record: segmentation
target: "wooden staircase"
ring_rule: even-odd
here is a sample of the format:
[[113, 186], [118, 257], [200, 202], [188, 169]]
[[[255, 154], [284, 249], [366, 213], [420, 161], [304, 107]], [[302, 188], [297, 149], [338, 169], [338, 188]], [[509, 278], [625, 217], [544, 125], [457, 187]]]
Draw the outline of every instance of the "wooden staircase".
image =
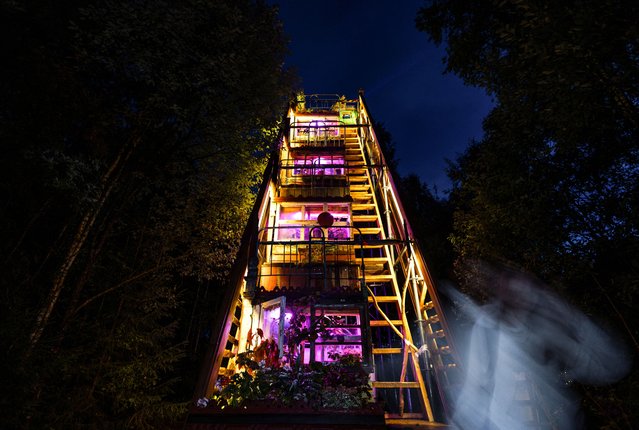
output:
[[[400, 283], [407, 276], [396, 273], [395, 257], [397, 249], [407, 244], [395, 243], [390, 239], [382, 221], [383, 207], [380, 203], [381, 196], [374, 189], [372, 177], [375, 173], [366, 156], [362, 137], [353, 129], [349, 129], [345, 140], [350, 192], [352, 199], [352, 219], [356, 241], [363, 240], [363, 250], [358, 250], [356, 256], [364, 269], [363, 279], [368, 295], [370, 328], [372, 339], [372, 352], [375, 365], [375, 375], [372, 384], [377, 398], [385, 400], [387, 407], [386, 420], [388, 425], [399, 426], [444, 426], [437, 423], [432, 403], [433, 383], [429, 385], [423, 375], [432, 369], [423, 369], [423, 363], [428, 366], [427, 362], [420, 358], [420, 354], [426, 355], [413, 338], [409, 318], [421, 319], [421, 315], [416, 318], [411, 301], [419, 298], [407, 293], [408, 282]], [[438, 322], [438, 315], [430, 315], [427, 324]], [[432, 333], [444, 332], [437, 328]]]

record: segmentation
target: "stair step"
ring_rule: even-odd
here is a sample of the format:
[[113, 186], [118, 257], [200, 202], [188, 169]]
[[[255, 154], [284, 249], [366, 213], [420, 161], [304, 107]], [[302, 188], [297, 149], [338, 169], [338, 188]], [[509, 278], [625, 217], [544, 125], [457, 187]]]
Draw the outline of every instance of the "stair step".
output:
[[371, 282], [390, 281], [393, 279], [393, 276], [389, 274], [386, 274], [382, 275], [367, 275], [366, 277], [366, 281], [367, 283]]
[[369, 274], [375, 274], [376, 271], [378, 274], [382, 274], [382, 272], [386, 273], [389, 272], [385, 269], [386, 261], [378, 261], [374, 262], [369, 262], [369, 264], [365, 266], [366, 273]]
[[447, 346], [443, 346], [439, 348], [438, 348], [437, 352], [441, 354], [447, 354], [445, 355], [451, 354], [451, 351], [450, 346], [446, 345]]
[[364, 210], [375, 209], [375, 204], [373, 203], [355, 203], [355, 201], [352, 205], [352, 210]]
[[399, 354], [403, 352], [403, 348], [373, 348], [372, 351], [373, 354], [383, 355], [388, 354]]
[[408, 429], [418, 428], [426, 430], [431, 429], [440, 429], [449, 428], [449, 426], [445, 424], [434, 422], [429, 421], [425, 419], [398, 418], [397, 418], [386, 418], [385, 422], [387, 426], [392, 426], [389, 428], [400, 428], [404, 427]]
[[379, 227], [364, 227], [360, 228], [354, 228], [354, 235], [365, 234], [377, 234], [381, 233], [381, 228]]
[[383, 381], [372, 381], [372, 386], [375, 388], [420, 388], [419, 382], [415, 382]]
[[361, 260], [363, 259], [365, 265], [369, 263], [375, 264], [378, 263], [387, 263], [388, 261], [389, 260], [385, 257], [357, 257], [357, 259]]
[[[398, 300], [397, 296], [375, 296], [375, 298], [378, 303], [382, 303], [397, 302]], [[374, 302], [373, 297], [369, 296], [368, 298], [368, 302], [372, 303]]]
[[439, 365], [435, 366], [435, 369], [439, 371], [446, 371], [454, 369], [458, 368], [457, 367], [456, 363], [448, 363], [450, 364], [443, 365]]
[[351, 193], [356, 192], [365, 192], [363, 193], [369, 192], [370, 188], [370, 186], [371, 185], [358, 183], [359, 184], [350, 184], [350, 191]]
[[392, 325], [399, 326], [403, 325], [403, 324], [402, 320], [390, 320], [391, 324], [386, 320], [370, 320], [369, 323], [371, 327], [386, 327], [392, 324]]
[[431, 317], [426, 319], [425, 321], [429, 324], [433, 324], [439, 322], [440, 320], [439, 315], [435, 315]]
[[353, 199], [369, 199], [373, 197], [373, 194], [369, 192], [365, 191], [353, 191], [351, 190], [350, 194]]
[[[379, 249], [383, 247], [383, 245], [381, 244], [368, 244], [364, 243], [362, 246], [363, 249]], [[359, 245], [355, 245], [356, 247], [356, 249], [360, 249], [360, 247]]]
[[355, 223], [356, 222], [373, 222], [378, 220], [378, 219], [377, 215], [353, 215], [351, 220]]
[[438, 330], [432, 333], [428, 333], [427, 336], [430, 338], [441, 338], [445, 337], [445, 334], [443, 330]]

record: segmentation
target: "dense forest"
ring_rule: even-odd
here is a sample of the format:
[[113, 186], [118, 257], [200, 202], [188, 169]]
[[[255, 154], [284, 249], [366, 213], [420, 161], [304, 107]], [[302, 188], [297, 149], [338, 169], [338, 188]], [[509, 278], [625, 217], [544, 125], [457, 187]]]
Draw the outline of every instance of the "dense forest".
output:
[[[296, 85], [294, 76], [283, 67], [287, 43], [275, 8], [250, 0], [203, 0], [140, 2], [118, 1], [58, 2], [7, 0], [1, 3], [0, 131], [3, 150], [0, 160], [1, 297], [0, 304], [1, 428], [161, 428], [182, 417], [192, 393], [216, 302], [225, 290], [225, 282], [286, 104]], [[416, 26], [431, 40], [446, 47], [445, 69], [493, 96], [496, 105], [484, 122], [484, 136], [450, 164], [451, 194], [436, 196], [416, 175], [395, 176], [408, 215], [436, 278], [451, 280], [480, 301], [491, 292], [475, 288], [484, 264], [505, 265], [533, 273], [574, 305], [624, 337], [630, 351], [637, 352], [639, 267], [639, 5], [635, 1], [432, 0], [416, 13]], [[639, 420], [638, 371], [609, 387], [577, 386], [592, 428], [629, 429]], [[390, 160], [394, 162], [392, 138], [380, 125], [377, 131]]]

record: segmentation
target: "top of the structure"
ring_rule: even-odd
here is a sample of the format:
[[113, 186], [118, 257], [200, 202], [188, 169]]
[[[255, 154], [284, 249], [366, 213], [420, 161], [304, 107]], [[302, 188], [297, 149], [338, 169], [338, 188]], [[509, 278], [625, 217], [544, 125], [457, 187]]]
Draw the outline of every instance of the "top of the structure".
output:
[[356, 109], [358, 101], [357, 99], [347, 99], [345, 96], [336, 94], [311, 94], [297, 93], [292, 107], [295, 112], [300, 113], [336, 112], [345, 109]]

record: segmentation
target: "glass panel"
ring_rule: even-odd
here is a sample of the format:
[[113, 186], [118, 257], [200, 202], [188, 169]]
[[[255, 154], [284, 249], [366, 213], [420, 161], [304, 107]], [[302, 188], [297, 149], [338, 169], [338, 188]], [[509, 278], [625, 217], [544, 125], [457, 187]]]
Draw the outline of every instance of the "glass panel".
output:
[[278, 236], [278, 240], [301, 240], [301, 229], [294, 227], [284, 227], [280, 226], [277, 230]]
[[263, 340], [273, 339], [278, 344], [279, 356], [280, 358], [283, 353], [283, 336], [281, 335], [284, 331], [284, 314], [286, 302], [286, 296], [282, 296], [265, 302], [260, 305], [260, 325], [263, 332]]
[[306, 205], [305, 208], [303, 220], [317, 220], [318, 215], [324, 211], [323, 206], [323, 205], [319, 204], [321, 205]]
[[282, 220], [301, 220], [302, 216], [300, 207], [281, 207], [280, 210], [279, 219]]

